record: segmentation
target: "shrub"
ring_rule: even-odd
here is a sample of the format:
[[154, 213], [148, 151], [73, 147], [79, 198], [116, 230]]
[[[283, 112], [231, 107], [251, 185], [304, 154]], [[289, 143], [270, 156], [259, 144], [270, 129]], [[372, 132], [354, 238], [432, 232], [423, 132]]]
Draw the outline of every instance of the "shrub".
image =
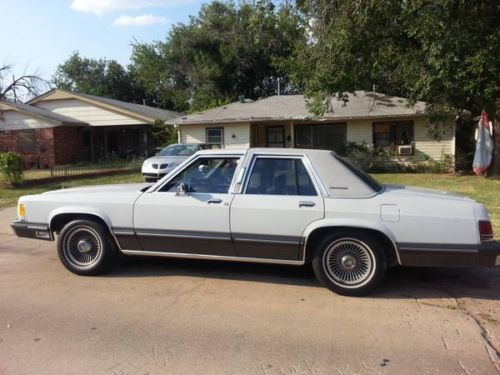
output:
[[434, 160], [429, 157], [419, 161], [413, 158], [403, 157], [386, 152], [372, 150], [366, 143], [361, 144], [349, 143], [347, 147], [347, 156], [362, 169], [370, 173], [446, 173], [453, 170], [453, 159], [451, 155], [444, 155], [442, 160]]
[[0, 152], [0, 174], [3, 181], [14, 186], [21, 184], [23, 175], [23, 165], [21, 155], [13, 152]]

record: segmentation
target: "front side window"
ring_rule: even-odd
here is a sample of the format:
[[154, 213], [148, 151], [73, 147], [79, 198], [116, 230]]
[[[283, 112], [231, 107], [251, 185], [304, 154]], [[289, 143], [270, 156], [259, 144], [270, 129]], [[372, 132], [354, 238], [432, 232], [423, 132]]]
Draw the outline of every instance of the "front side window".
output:
[[308, 173], [301, 159], [285, 158], [257, 158], [250, 174], [245, 193], [250, 194], [275, 195], [309, 196], [313, 196], [317, 195], [316, 190]]
[[230, 186], [236, 169], [239, 158], [232, 157], [230, 158], [206, 158], [202, 157], [195, 161], [161, 188], [160, 191], [165, 192], [175, 192], [180, 184], [184, 184], [188, 192], [195, 193], [219, 193], [223, 194], [228, 192]]
[[223, 128], [207, 128], [206, 131], [206, 144], [211, 146], [215, 148], [222, 148], [224, 144], [224, 135]]

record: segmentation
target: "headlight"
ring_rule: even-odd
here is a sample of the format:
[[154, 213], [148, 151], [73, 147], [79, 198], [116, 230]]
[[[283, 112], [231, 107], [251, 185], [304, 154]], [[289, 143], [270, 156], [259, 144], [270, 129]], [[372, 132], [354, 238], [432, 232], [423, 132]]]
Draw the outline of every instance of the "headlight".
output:
[[20, 220], [24, 220], [26, 212], [25, 205], [21, 203], [19, 203], [18, 206], [18, 219]]

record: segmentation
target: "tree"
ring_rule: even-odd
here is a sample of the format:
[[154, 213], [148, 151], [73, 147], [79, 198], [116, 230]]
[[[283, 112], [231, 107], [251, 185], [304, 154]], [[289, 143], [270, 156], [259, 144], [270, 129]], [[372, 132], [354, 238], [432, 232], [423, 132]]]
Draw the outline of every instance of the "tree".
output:
[[83, 58], [78, 52], [74, 52], [65, 62], [59, 65], [53, 78], [53, 82], [57, 88], [65, 90], [106, 97], [126, 101], [140, 103], [144, 100], [151, 101], [137, 83], [132, 74], [120, 64], [114, 60]]
[[164, 121], [156, 119], [154, 122], [151, 129], [151, 133], [156, 140], [157, 140], [159, 145], [163, 147], [175, 143], [177, 143], [178, 139], [178, 133], [177, 129], [170, 125], [166, 125]]
[[232, 3], [213, 2], [203, 6], [197, 17], [191, 17], [189, 23], [174, 25], [166, 40], [150, 44], [136, 42], [133, 47], [131, 70], [136, 74], [140, 83], [148, 93], [166, 105], [171, 104], [178, 110], [198, 110], [235, 100], [240, 94], [252, 99], [277, 93], [277, 79], [282, 78], [282, 87], [289, 90], [286, 73], [281, 69], [280, 60], [289, 56], [297, 43], [305, 42], [305, 33], [295, 8], [286, 2], [276, 7], [270, 0], [261, 0], [250, 2], [242, 2], [237, 6]]
[[451, 113], [466, 110], [477, 116], [485, 107], [492, 118], [495, 110], [495, 101], [500, 95], [500, 78], [498, 62], [500, 58], [500, 29], [497, 24], [500, 17], [500, 3], [495, 0], [461, 1], [455, 0], [415, 0], [411, 1], [389, 0], [354, 1], [348, 0], [300, 0], [299, 6], [308, 22], [311, 38], [307, 45], [299, 45], [289, 65], [291, 75], [296, 83], [304, 87], [306, 93], [312, 100], [312, 108], [319, 112], [324, 110], [324, 99], [331, 94], [361, 89], [370, 90], [375, 85], [377, 89], [388, 94], [404, 96], [414, 101], [423, 100], [433, 104], [429, 111]]
[[22, 102], [40, 94], [40, 92], [44, 90], [48, 86], [46, 81], [35, 73], [29, 74], [25, 73], [19, 77], [16, 78], [12, 72], [12, 67], [9, 65], [0, 66], [0, 100], [5, 99], [17, 102]]

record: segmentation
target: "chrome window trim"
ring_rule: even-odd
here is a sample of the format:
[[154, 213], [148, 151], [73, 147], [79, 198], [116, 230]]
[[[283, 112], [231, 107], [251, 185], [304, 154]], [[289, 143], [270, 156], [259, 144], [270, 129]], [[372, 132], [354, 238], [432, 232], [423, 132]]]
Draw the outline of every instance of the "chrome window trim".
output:
[[[238, 165], [233, 176], [231, 183], [226, 193], [212, 193], [215, 194], [230, 194], [233, 188], [235, 182], [235, 178], [241, 167], [242, 162], [244, 154], [240, 153], [229, 154], [205, 154], [195, 155], [194, 157], [187, 160], [183, 163], [178, 166], [179, 169], [172, 170], [177, 172], [169, 176], [166, 180], [162, 182], [151, 191], [151, 193], [158, 192], [167, 184], [175, 178], [181, 173], [182, 173], [200, 158], [216, 159], [221, 158], [234, 158], [238, 159]], [[211, 194], [210, 192], [205, 194]]]

